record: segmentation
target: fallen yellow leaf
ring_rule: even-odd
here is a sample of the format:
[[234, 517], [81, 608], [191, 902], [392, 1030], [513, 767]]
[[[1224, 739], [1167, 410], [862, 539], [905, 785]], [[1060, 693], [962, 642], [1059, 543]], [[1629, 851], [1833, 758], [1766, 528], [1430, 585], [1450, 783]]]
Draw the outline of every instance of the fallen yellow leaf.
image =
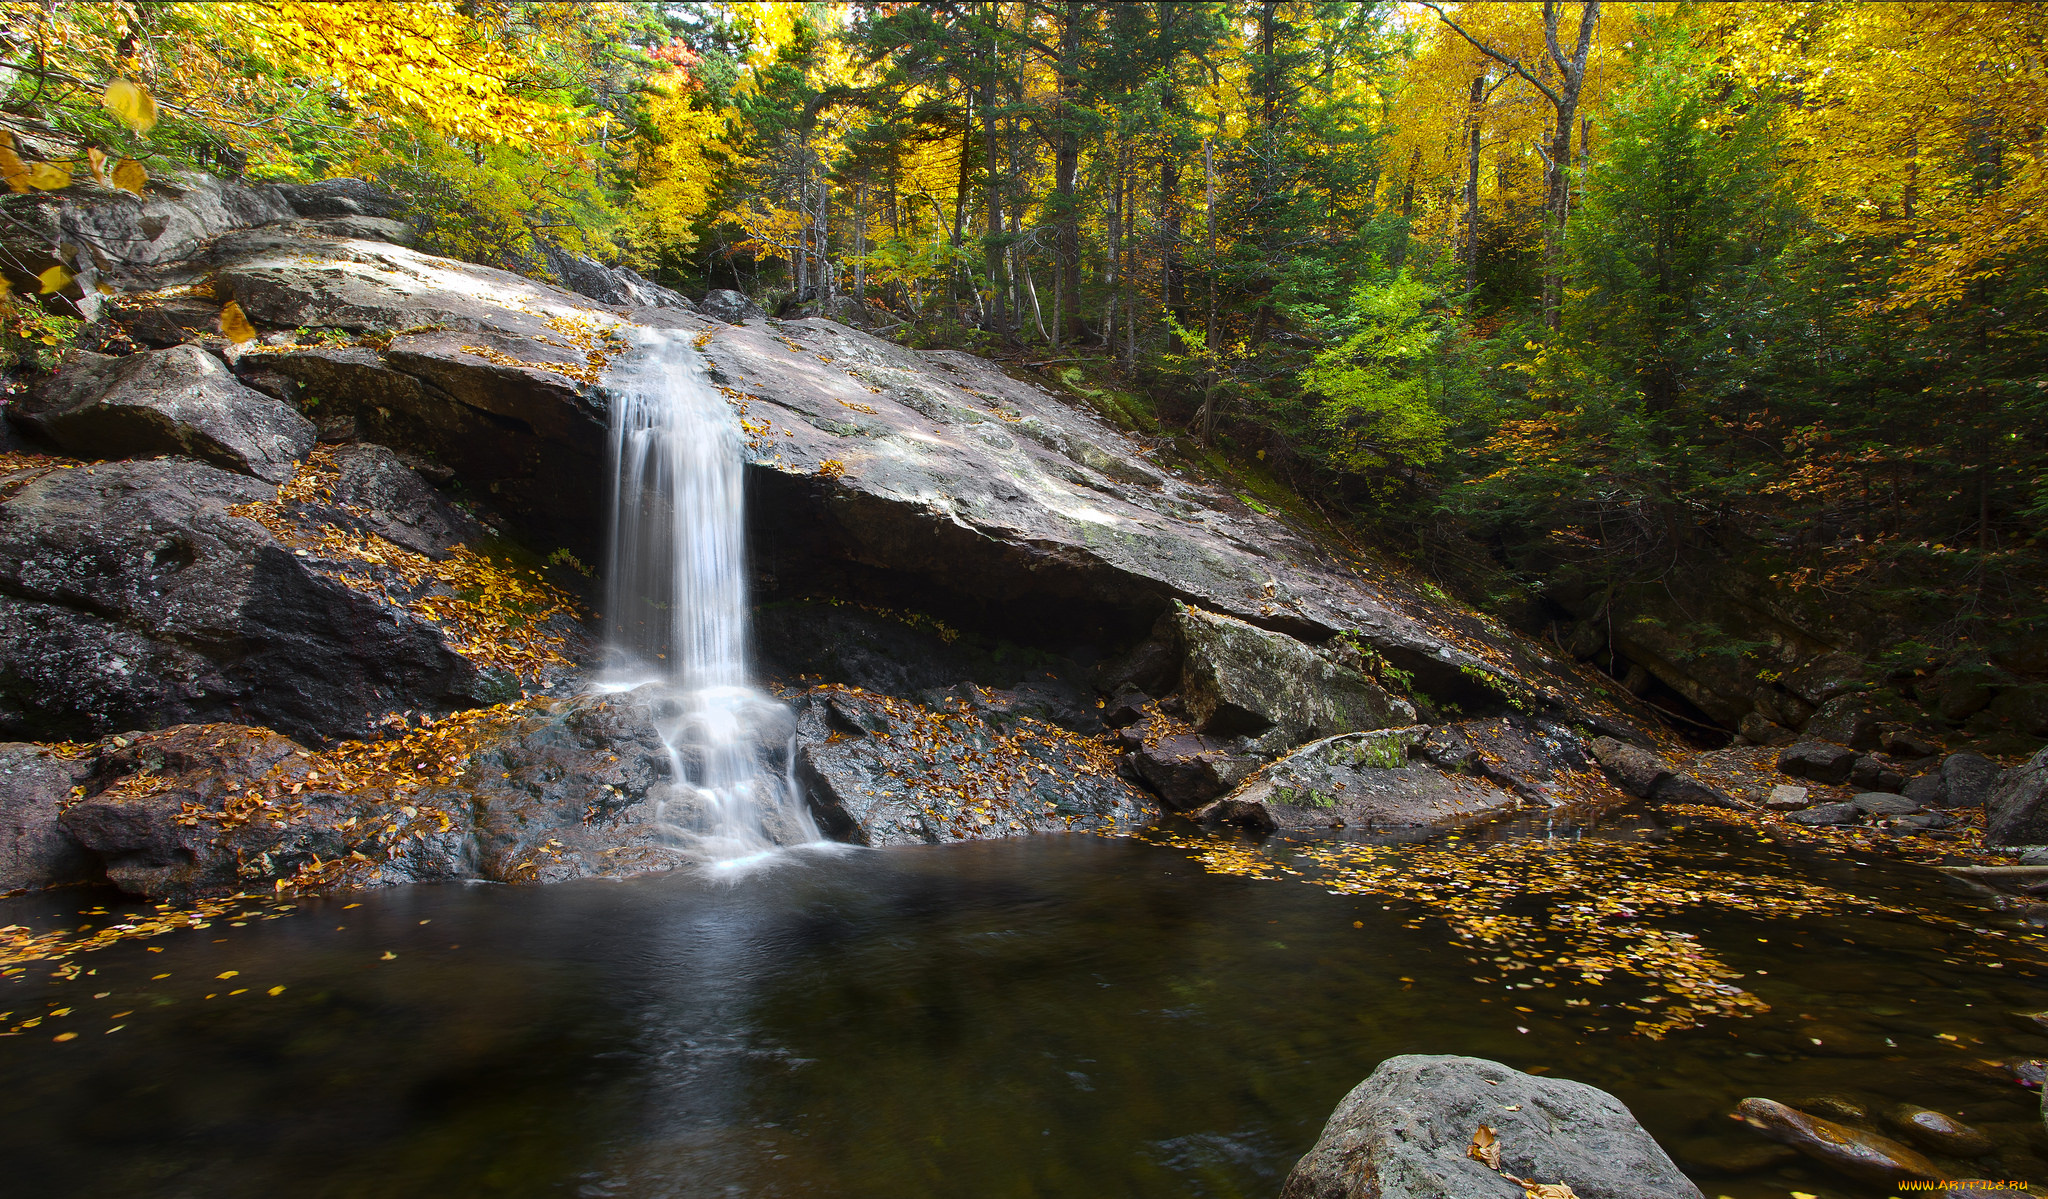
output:
[[236, 302], [230, 301], [222, 309], [219, 320], [222, 331], [229, 339], [238, 344], [242, 344], [254, 340], [257, 334], [253, 325]]
[[74, 277], [70, 271], [61, 265], [55, 265], [38, 274], [39, 294], [50, 294], [59, 292], [69, 285]]
[[131, 158], [124, 158], [115, 167], [111, 176], [113, 186], [140, 195], [149, 178], [149, 174], [142, 164]]

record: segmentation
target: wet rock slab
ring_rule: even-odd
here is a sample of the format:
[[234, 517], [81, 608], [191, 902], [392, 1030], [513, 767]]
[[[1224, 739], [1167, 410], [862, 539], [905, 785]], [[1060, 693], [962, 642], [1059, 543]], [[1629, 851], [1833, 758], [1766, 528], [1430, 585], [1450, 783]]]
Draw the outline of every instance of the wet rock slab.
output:
[[1106, 737], [1081, 735], [1033, 717], [1007, 711], [1002, 697], [967, 686], [947, 701], [931, 704], [879, 694], [842, 684], [828, 684], [793, 698], [799, 709], [798, 781], [806, 788], [821, 826], [832, 836], [871, 846], [936, 843], [1114, 826], [1146, 820], [1153, 811], [1152, 798], [1121, 775]]

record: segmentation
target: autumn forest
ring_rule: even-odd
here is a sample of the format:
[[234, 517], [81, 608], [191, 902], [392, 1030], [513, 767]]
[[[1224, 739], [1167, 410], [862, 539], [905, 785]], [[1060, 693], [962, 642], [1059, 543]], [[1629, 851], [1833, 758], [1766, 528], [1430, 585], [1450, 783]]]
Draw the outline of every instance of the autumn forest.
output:
[[[861, 310], [864, 324], [910, 346], [968, 348], [1021, 364], [1140, 434], [1167, 438], [1237, 473], [1247, 493], [1303, 508], [1419, 562], [1439, 583], [1536, 629], [1610, 613], [1610, 599], [1731, 563], [1795, 608], [1853, 612], [1905, 673], [2015, 648], [2042, 613], [2042, 523], [2048, 514], [2040, 343], [2045, 15], [2033, 4], [1359, 4], [1274, 3], [10, 5], [11, 103], [92, 152], [159, 171], [195, 166], [265, 178], [369, 177], [398, 191], [431, 249], [548, 279], [553, 252], [590, 253], [683, 288], [734, 287], [783, 312]], [[107, 105], [99, 82], [118, 68], [148, 87], [148, 136]], [[1744, 632], [1695, 614], [1683, 638], [1694, 650], [1741, 658]], [[33, 347], [49, 318], [15, 316], [12, 336]]]

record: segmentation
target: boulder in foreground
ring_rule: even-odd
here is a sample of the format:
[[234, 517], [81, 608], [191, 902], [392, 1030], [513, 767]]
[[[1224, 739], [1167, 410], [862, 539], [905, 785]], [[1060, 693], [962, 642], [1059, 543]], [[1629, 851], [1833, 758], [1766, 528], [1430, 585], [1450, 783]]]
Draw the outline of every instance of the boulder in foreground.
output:
[[[1701, 1194], [1616, 1097], [1582, 1083], [1531, 1076], [1490, 1060], [1450, 1055], [1402, 1055], [1387, 1059], [1339, 1104], [1314, 1147], [1297, 1164], [1280, 1192], [1283, 1199], [1515, 1199], [1524, 1192], [1506, 1174], [1537, 1184], [1566, 1184], [1578, 1199], [1701, 1199]], [[1468, 1153], [1481, 1126], [1489, 1129], [1500, 1156], [1498, 1171]]]

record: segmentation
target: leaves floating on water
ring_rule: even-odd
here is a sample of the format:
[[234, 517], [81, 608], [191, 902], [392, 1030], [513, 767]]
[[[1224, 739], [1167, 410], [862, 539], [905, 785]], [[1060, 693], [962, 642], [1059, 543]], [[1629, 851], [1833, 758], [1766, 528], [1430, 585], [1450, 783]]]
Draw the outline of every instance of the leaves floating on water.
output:
[[[1705, 907], [1781, 919], [1840, 913], [1903, 915], [1996, 940], [2009, 934], [1803, 880], [1700, 867], [1701, 854], [1656, 844], [1600, 840], [1526, 840], [1483, 845], [1377, 846], [1335, 840], [1273, 846], [1167, 834], [1153, 839], [1191, 852], [1209, 873], [1264, 879], [1292, 876], [1344, 895], [1369, 895], [1408, 901], [1448, 924], [1477, 972], [1473, 982], [1531, 994], [1564, 986], [1601, 986], [1619, 975], [1646, 980], [1654, 992], [1601, 1005], [1631, 1014], [1634, 1032], [1652, 1040], [1716, 1017], [1745, 1017], [1770, 1011], [1767, 1002], [1737, 984], [1745, 977], [1688, 932], [1661, 924]], [[1566, 1008], [1584, 1008], [1589, 1001], [1565, 1000]]]

